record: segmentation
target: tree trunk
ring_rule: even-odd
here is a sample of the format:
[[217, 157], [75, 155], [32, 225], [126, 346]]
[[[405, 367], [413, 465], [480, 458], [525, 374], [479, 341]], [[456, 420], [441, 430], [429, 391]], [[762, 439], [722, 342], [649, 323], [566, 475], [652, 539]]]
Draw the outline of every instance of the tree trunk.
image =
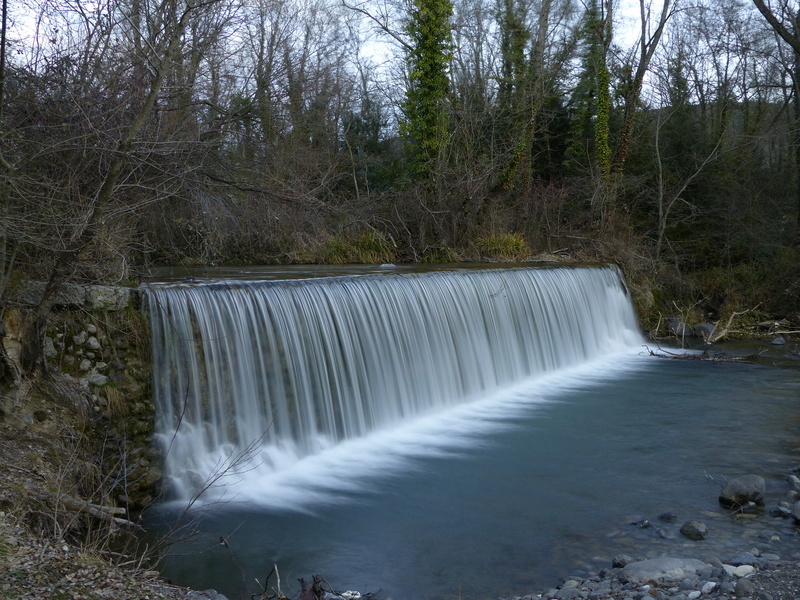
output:
[[794, 88], [793, 119], [792, 135], [794, 168], [795, 174], [795, 201], [796, 215], [791, 244], [794, 246], [800, 246], [800, 53], [794, 53], [794, 62], [793, 85]]
[[616, 154], [612, 168], [613, 173], [622, 173], [628, 155], [633, 129], [633, 125], [645, 76], [666, 24], [671, 14], [670, 9], [670, 0], [665, 0], [662, 7], [662, 12], [656, 29], [650, 39], [647, 38], [647, 19], [644, 4], [644, 0], [640, 0], [641, 33], [639, 62], [629, 90], [625, 98], [625, 104], [623, 125], [618, 140]]

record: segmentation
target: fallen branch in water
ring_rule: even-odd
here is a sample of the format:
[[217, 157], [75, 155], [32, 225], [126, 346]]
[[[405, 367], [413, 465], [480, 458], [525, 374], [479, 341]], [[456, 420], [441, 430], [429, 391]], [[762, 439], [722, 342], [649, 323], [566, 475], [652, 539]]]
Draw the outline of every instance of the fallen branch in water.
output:
[[740, 363], [755, 364], [760, 357], [763, 351], [753, 354], [741, 356], [737, 356], [724, 353], [710, 353], [707, 349], [700, 353], [693, 353], [689, 352], [683, 353], [674, 353], [659, 348], [657, 352], [645, 346], [650, 356], [662, 358], [703, 361], [720, 362], [735, 362]]
[[[281, 586], [280, 575], [278, 569], [277, 564], [274, 564], [271, 570], [268, 574], [263, 585], [257, 579], [255, 580], [261, 590], [260, 594], [255, 594], [251, 595], [251, 600], [259, 599], [257, 600], [288, 600], [281, 590]], [[268, 591], [269, 581], [273, 574], [275, 574], [277, 583], [273, 590], [276, 593], [272, 594]]]

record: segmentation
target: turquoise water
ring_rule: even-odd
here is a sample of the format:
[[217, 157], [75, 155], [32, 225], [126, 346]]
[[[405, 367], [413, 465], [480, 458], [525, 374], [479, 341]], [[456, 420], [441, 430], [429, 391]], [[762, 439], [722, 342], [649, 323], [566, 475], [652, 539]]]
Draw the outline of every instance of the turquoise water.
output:
[[[299, 590], [298, 578], [322, 574], [335, 589], [378, 593], [383, 599], [480, 599], [540, 592], [557, 583], [560, 576], [608, 567], [613, 554], [669, 550], [702, 557], [729, 549], [748, 549], [763, 536], [779, 535], [789, 547], [798, 541], [791, 523], [762, 514], [750, 519], [736, 519], [717, 506], [718, 482], [749, 472], [761, 474], [768, 480], [768, 505], [783, 498], [785, 469], [798, 460], [798, 427], [800, 423], [800, 371], [766, 366], [652, 358], [642, 349], [569, 371], [530, 380], [464, 406], [448, 409], [306, 458], [288, 474], [248, 485], [247, 494], [238, 494], [234, 484], [218, 503], [197, 509], [199, 535], [175, 545], [165, 563], [165, 575], [194, 589], [215, 588], [233, 600], [256, 594], [273, 564], [278, 564], [283, 592], [292, 598]], [[710, 537], [702, 542], [683, 541], [677, 531], [682, 522], [698, 517], [708, 523]], [[151, 514], [149, 526], [174, 518], [178, 508], [166, 505]], [[676, 524], [659, 523], [656, 517], [667, 510], [678, 515]], [[630, 525], [644, 518], [658, 525], [645, 530]]]

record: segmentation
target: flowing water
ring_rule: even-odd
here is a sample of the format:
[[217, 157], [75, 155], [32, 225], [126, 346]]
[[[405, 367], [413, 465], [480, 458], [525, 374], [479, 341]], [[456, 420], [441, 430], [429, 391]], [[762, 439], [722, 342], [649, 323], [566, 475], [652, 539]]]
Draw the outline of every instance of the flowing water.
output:
[[[750, 525], [730, 518], [716, 504], [717, 480], [749, 471], [765, 474], [776, 491], [796, 444], [800, 382], [796, 371], [749, 365], [654, 359], [644, 347], [623, 285], [614, 269], [519, 269], [381, 277], [350, 277], [319, 281], [239, 283], [158, 287], [150, 293], [160, 437], [167, 454], [167, 479], [173, 500], [154, 512], [153, 523], [169, 522], [201, 491], [199, 535], [176, 545], [165, 564], [167, 576], [198, 589], [213, 587], [233, 598], [248, 598], [277, 563], [286, 595], [296, 594], [296, 579], [320, 572], [338, 589], [381, 591], [380, 598], [487, 598], [540, 591], [568, 573], [606, 566], [614, 552], [637, 553], [683, 543], [675, 535], [682, 521], [698, 517], [708, 521], [716, 549]], [[679, 523], [641, 530], [630, 524], [666, 511], [678, 513]], [[708, 551], [704, 543], [685, 547], [684, 553]], [[778, 523], [784, 538], [793, 533]]]

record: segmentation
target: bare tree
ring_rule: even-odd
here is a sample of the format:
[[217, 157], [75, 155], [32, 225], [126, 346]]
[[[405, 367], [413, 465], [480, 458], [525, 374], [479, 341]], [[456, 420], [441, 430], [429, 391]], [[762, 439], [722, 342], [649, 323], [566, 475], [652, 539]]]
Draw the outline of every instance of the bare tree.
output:
[[792, 48], [792, 60], [787, 73], [793, 83], [794, 122], [792, 127], [794, 138], [796, 214], [794, 238], [794, 245], [800, 245], [800, 8], [796, 3], [783, 0], [776, 2], [778, 8], [773, 8], [771, 3], [764, 0], [752, 0], [756, 7], [779, 37]]
[[638, 55], [635, 68], [632, 72], [632, 77], [626, 84], [624, 100], [624, 114], [622, 127], [618, 136], [615, 155], [611, 169], [616, 173], [622, 173], [627, 158], [633, 131], [633, 126], [646, 74], [664, 31], [667, 22], [675, 10], [674, 3], [670, 0], [663, 0], [661, 12], [653, 28], [651, 24], [650, 9], [644, 0], [639, 0], [640, 18], [641, 29], [638, 44]]
[[[140, 88], [128, 75], [116, 35], [119, 16], [112, 5], [96, 5], [92, 14], [80, 3], [59, 8], [59, 13], [45, 14], [41, 20], [66, 18], [64, 30], [52, 27], [52, 36], [45, 44], [48, 58], [42, 69], [18, 69], [18, 79], [28, 86], [19, 86], [15, 103], [19, 119], [14, 141], [5, 138], [4, 156], [15, 175], [10, 183], [12, 213], [6, 221], [16, 243], [38, 247], [39, 256], [47, 256], [48, 280], [37, 306], [24, 316], [21, 359], [24, 372], [31, 372], [40, 354], [42, 327], [61, 286], [71, 275], [81, 254], [87, 251], [105, 227], [121, 185], [136, 178], [143, 165], [157, 159], [156, 155], [142, 156], [140, 142], [151, 121], [174, 68], [180, 59], [186, 30], [194, 17], [213, 8], [219, 0], [195, 3], [165, 2], [150, 6], [148, 25], [154, 33], [141, 43], [143, 54], [136, 57], [143, 80]], [[53, 101], [47, 105], [34, 102], [32, 111], [24, 100], [44, 91]], [[40, 182], [36, 179], [46, 171], [48, 160], [62, 175]], [[45, 170], [40, 174], [32, 171], [37, 165]], [[37, 205], [36, 196], [47, 201]], [[63, 46], [56, 45], [62, 35]], [[24, 193], [32, 189], [33, 197]]]

